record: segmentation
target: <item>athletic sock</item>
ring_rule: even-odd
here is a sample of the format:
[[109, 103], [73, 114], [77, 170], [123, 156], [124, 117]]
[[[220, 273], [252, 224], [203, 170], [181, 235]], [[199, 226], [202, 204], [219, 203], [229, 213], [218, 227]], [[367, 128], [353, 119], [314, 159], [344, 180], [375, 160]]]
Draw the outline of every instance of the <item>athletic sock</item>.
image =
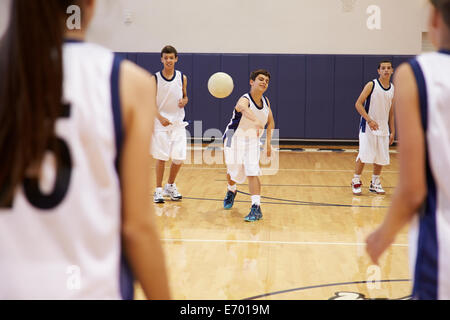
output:
[[232, 192], [235, 193], [237, 189], [237, 185], [236, 184], [232, 185], [229, 185], [228, 183], [227, 189]]
[[252, 205], [255, 205], [260, 206], [260, 195], [252, 195], [251, 197]]

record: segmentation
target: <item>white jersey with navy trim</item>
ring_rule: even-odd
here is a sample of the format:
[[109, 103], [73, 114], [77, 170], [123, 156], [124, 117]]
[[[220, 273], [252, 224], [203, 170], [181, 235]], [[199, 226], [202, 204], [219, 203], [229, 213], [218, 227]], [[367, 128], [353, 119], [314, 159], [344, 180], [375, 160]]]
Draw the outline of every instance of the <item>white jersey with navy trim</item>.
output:
[[389, 113], [391, 108], [394, 95], [394, 86], [391, 82], [389, 88], [385, 89], [380, 83], [379, 79], [375, 79], [371, 81], [374, 83], [371, 93], [365, 102], [365, 109], [368, 114], [370, 118], [377, 122], [379, 129], [373, 132], [367, 124], [366, 125], [366, 120], [361, 116], [361, 123], [360, 127], [362, 132], [366, 132], [368, 129], [373, 135], [384, 136], [389, 136]]
[[[185, 109], [178, 106], [179, 100], [183, 98], [183, 75], [179, 70], [175, 70], [173, 77], [170, 79], [165, 78], [161, 71], [156, 73], [157, 87], [157, 105], [159, 113], [166, 118], [172, 123], [182, 123], [185, 117]], [[169, 130], [163, 126], [159, 120], [155, 118], [155, 130], [161, 131], [162, 130]]]
[[[237, 112], [234, 108], [232, 118], [228, 124], [225, 131], [224, 138], [227, 137], [231, 138], [234, 135], [256, 136], [258, 131], [255, 125], [255, 123], [246, 117], [242, 117], [242, 112]], [[268, 116], [270, 111], [267, 98], [264, 96], [261, 97], [262, 107], [258, 106], [249, 93], [245, 93], [242, 97], [247, 99], [249, 102], [249, 108], [260, 122], [266, 124], [268, 120]], [[260, 138], [264, 130], [259, 130], [258, 138]]]
[[112, 299], [131, 298], [133, 288], [129, 273], [123, 273], [125, 264], [121, 254], [121, 191], [117, 168], [121, 139], [121, 119], [118, 82], [120, 61], [112, 52], [94, 44], [68, 40], [63, 47], [63, 102], [65, 106], [64, 115], [56, 121], [55, 130], [63, 150], [61, 170], [57, 170], [50, 152], [46, 156], [42, 169], [40, 181], [34, 180], [26, 181], [17, 188], [13, 201], [7, 208], [0, 208], [0, 299]]
[[448, 125], [450, 121], [450, 51], [443, 51], [424, 54], [410, 61], [416, 80], [419, 92], [422, 123], [426, 140], [426, 158], [427, 196], [422, 210], [415, 218], [410, 228], [410, 255], [414, 282], [413, 297], [419, 299], [450, 299], [450, 276], [448, 272], [450, 268], [450, 185], [447, 180], [450, 173], [450, 129]]

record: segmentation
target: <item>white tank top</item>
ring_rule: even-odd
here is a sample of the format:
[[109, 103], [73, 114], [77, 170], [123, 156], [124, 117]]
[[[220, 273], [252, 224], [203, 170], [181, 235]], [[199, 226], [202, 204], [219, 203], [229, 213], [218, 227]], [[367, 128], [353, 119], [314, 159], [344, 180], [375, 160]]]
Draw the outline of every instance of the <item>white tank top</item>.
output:
[[[185, 116], [185, 109], [178, 106], [179, 100], [183, 98], [183, 74], [176, 69], [172, 79], [166, 79], [161, 72], [156, 73], [157, 87], [157, 106], [160, 114], [164, 117], [168, 119], [171, 123], [180, 125], [183, 121]], [[163, 126], [159, 120], [155, 118], [155, 130], [166, 130], [167, 128]]]
[[[236, 131], [235, 135], [256, 136], [261, 137], [263, 133], [263, 130], [257, 130], [255, 123], [246, 117], [241, 115], [237, 117], [239, 117], [239, 122], [233, 121], [237, 116], [236, 111], [233, 113], [233, 117], [227, 127], [227, 129], [234, 129]], [[262, 107], [258, 106], [249, 93], [242, 96], [249, 101], [249, 108], [260, 122], [264, 124], [267, 124], [269, 112], [270, 111], [266, 96], [261, 97]]]
[[414, 296], [423, 299], [450, 299], [450, 276], [448, 272], [450, 268], [450, 186], [449, 182], [450, 166], [450, 51], [442, 51], [421, 55], [414, 59], [410, 63], [416, 79], [419, 93], [422, 123], [425, 134], [426, 145], [427, 195], [423, 209], [410, 226], [410, 249], [411, 265], [414, 276]]
[[382, 136], [389, 136], [389, 113], [391, 108], [394, 95], [394, 86], [391, 82], [389, 88], [385, 89], [380, 83], [379, 79], [375, 79], [372, 81], [374, 84], [373, 89], [370, 95], [366, 100], [365, 105], [366, 112], [368, 113], [369, 117], [378, 123], [379, 129], [373, 132], [368, 125], [365, 125], [365, 129], [366, 129], [375, 135]]
[[94, 44], [68, 40], [63, 47], [63, 101], [66, 105], [66, 115], [56, 121], [55, 129], [65, 152], [63, 169], [58, 174], [51, 156], [46, 156], [41, 173], [41, 180], [19, 185], [10, 208], [0, 208], [0, 299], [112, 299], [131, 298], [133, 287], [129, 273], [122, 267], [121, 248], [121, 189], [116, 163], [119, 156], [122, 132], [118, 81], [120, 60], [110, 51]]

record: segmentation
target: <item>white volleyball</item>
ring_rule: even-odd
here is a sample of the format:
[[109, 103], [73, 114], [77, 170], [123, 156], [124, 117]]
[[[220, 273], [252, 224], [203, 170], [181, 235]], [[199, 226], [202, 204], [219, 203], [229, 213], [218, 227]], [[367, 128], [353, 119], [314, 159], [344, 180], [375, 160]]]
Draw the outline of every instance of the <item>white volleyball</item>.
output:
[[212, 74], [208, 81], [208, 89], [211, 94], [212, 95], [217, 98], [224, 98], [230, 95], [233, 90], [234, 86], [232, 77], [226, 73], [222, 72], [219, 72]]

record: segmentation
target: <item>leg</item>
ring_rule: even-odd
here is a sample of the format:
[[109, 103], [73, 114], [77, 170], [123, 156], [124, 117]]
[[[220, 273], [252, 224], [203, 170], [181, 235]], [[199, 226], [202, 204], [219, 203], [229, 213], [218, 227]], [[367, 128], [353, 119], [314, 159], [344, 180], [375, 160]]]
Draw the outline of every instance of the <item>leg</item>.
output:
[[162, 203], [166, 202], [164, 200], [162, 186], [162, 182], [164, 173], [165, 165], [165, 161], [157, 159], [156, 159], [155, 163], [156, 177], [156, 189], [154, 195], [154, 202], [157, 203]]
[[261, 186], [260, 181], [258, 176], [249, 176], [248, 178], [247, 176], [249, 183], [249, 187], [250, 193], [252, 196], [257, 195], [259, 196], [261, 192]]
[[233, 186], [237, 183], [236, 182], [232, 180], [230, 175], [227, 173], [227, 177], [228, 185]]
[[170, 171], [168, 183], [171, 184], [173, 184], [175, 181], [177, 175], [182, 165], [182, 163], [174, 163], [173, 160], [171, 166]]
[[361, 195], [362, 193], [361, 185], [362, 187], [362, 185], [360, 177], [364, 168], [364, 166], [365, 164], [358, 158], [356, 162], [355, 168], [355, 172], [354, 177], [352, 180], [352, 191], [354, 195]]
[[162, 188], [162, 182], [164, 174], [165, 168], [165, 161], [157, 159], [155, 163], [156, 171], [156, 187], [158, 188]]
[[381, 175], [382, 167], [384, 166], [380, 165], [374, 163], [373, 168], [373, 175], [379, 176]]
[[374, 162], [373, 175], [372, 180], [370, 186], [369, 191], [382, 195], [386, 193], [382, 187], [380, 180], [380, 176], [382, 169], [383, 166], [378, 164], [375, 164]]
[[356, 162], [355, 171], [355, 175], [361, 176], [360, 175], [362, 174], [365, 164], [358, 158]]
[[251, 196], [252, 200], [252, 205], [250, 213], [246, 216], [244, 220], [249, 222], [256, 221], [262, 219], [262, 214], [260, 206], [260, 202], [261, 184], [258, 176], [248, 176], [249, 186]]
[[237, 191], [236, 188], [236, 182], [232, 180], [230, 175], [231, 174], [227, 173], [227, 178], [228, 184], [226, 196], [223, 202], [224, 209], [231, 209], [234, 203], [234, 199], [235, 199]]
[[169, 183], [165, 185], [163, 194], [165, 195], [163, 196], [170, 196], [171, 200], [176, 201], [181, 200], [183, 196], [179, 193], [175, 184], [175, 179], [182, 165], [182, 161], [174, 160], [172, 160], [172, 162], [170, 170], [170, 174], [168, 182]]
[[182, 199], [182, 195], [179, 193], [175, 184], [175, 180], [183, 163], [186, 158], [186, 152], [187, 148], [186, 139], [186, 132], [184, 128], [176, 130], [171, 133], [170, 153], [170, 157], [172, 160], [169, 176], [168, 182], [164, 189], [165, 195], [169, 195], [172, 201], [177, 201]]

